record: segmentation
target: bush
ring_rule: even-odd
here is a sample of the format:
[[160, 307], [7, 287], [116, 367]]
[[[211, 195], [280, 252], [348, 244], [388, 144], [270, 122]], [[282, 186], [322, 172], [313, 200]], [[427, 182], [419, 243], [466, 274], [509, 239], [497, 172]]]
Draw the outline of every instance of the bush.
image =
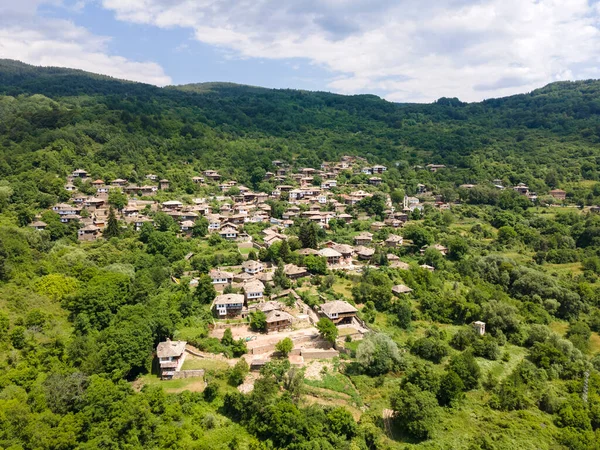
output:
[[433, 393], [421, 390], [417, 387], [408, 383], [391, 396], [391, 405], [396, 414], [396, 419], [403, 431], [417, 439], [426, 439], [430, 438], [434, 430], [437, 417], [437, 409], [438, 403]]
[[444, 357], [448, 355], [448, 346], [444, 341], [431, 337], [424, 337], [415, 341], [411, 347], [411, 353], [438, 364], [441, 362]]
[[373, 376], [381, 375], [390, 372], [399, 366], [402, 361], [397, 345], [388, 335], [381, 333], [369, 333], [359, 345], [357, 349], [356, 356], [358, 362], [362, 367], [365, 372]]
[[234, 386], [238, 386], [243, 383], [245, 378], [249, 372], [249, 366], [244, 358], [240, 358], [231, 371], [229, 377], [229, 382]]
[[219, 391], [219, 387], [217, 383], [213, 382], [209, 382], [205, 388], [203, 392], [203, 396], [206, 401], [211, 402], [218, 396]]
[[294, 347], [293, 341], [288, 337], [287, 337], [277, 343], [276, 346], [276, 350], [280, 353], [285, 357], [293, 350], [293, 345]]

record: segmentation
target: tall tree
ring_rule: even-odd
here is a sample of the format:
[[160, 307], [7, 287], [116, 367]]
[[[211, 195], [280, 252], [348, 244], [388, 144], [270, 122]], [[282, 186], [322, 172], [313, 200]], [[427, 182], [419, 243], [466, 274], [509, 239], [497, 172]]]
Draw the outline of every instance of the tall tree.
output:
[[103, 232], [104, 238], [109, 239], [114, 237], [118, 237], [120, 234], [120, 230], [115, 211], [112, 206], [109, 211], [108, 219], [107, 221], [107, 225]]
[[301, 225], [298, 237], [302, 244], [302, 248], [311, 248], [316, 249], [318, 244], [318, 232], [316, 224], [312, 222], [306, 222]]
[[212, 279], [208, 275], [204, 274], [199, 277], [198, 283], [196, 289], [193, 294], [193, 299], [200, 304], [205, 305], [209, 304], [213, 301], [217, 294], [217, 293], [212, 283]]

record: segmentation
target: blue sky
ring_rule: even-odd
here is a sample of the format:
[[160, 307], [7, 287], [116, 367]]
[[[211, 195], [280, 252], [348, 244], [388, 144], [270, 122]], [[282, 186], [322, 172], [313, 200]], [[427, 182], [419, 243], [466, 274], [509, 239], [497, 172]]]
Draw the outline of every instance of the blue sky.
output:
[[347, 94], [372, 93], [393, 101], [429, 102], [445, 95], [471, 101], [529, 91], [553, 81], [598, 78], [600, 73], [600, 9], [596, 1], [586, 0], [62, 0], [0, 0], [0, 57], [17, 59], [32, 64], [71, 67], [159, 85], [212, 81], [225, 81], [269, 87], [332, 91]]

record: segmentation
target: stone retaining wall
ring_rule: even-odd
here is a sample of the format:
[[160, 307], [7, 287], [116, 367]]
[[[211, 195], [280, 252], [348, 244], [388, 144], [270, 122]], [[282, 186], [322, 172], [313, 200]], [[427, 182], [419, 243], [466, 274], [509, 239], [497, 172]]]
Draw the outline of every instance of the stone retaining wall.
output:
[[182, 370], [174, 373], [173, 378], [174, 379], [181, 379], [199, 377], [203, 377], [205, 372], [202, 368], [198, 370]]
[[334, 358], [339, 356], [339, 352], [335, 350], [331, 349], [332, 350], [303, 350], [301, 354], [305, 360], [310, 359], [327, 359]]

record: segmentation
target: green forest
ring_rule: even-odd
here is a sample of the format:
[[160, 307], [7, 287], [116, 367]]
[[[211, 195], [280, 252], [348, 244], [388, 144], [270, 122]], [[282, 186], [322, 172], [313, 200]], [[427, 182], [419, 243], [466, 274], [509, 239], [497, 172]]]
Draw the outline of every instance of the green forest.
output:
[[[600, 81], [558, 82], [526, 94], [474, 103], [444, 97], [431, 104], [395, 104], [371, 95], [344, 96], [331, 93], [267, 89], [219, 82], [159, 88], [69, 69], [33, 67], [13, 60], [0, 60], [0, 449], [290, 449], [294, 450], [493, 449], [600, 449], [600, 159]], [[366, 333], [359, 340], [324, 316], [312, 325], [319, 338], [337, 348], [338, 356], [301, 365], [294, 363], [297, 342], [280, 333], [271, 359], [258, 370], [248, 365], [256, 340], [266, 338], [266, 315], [261, 311], [231, 321], [215, 318], [211, 307], [218, 294], [209, 275], [213, 270], [238, 271], [247, 260], [264, 263], [273, 273], [263, 292], [293, 309], [302, 304], [317, 312], [328, 302], [343, 301], [353, 306]], [[198, 215], [189, 231], [158, 205], [177, 200], [185, 207], [201, 203], [227, 217], [244, 188], [270, 196], [261, 206], [271, 214], [266, 222], [245, 221], [234, 229], [256, 245], [245, 245], [211, 229], [211, 217]], [[93, 214], [84, 207], [74, 221], [59, 214], [60, 205], [97, 194], [92, 180], [124, 180], [137, 187], [149, 184], [149, 173], [169, 182], [151, 197], [112, 188], [106, 197], [107, 215], [99, 239], [81, 240], [84, 223]], [[305, 183], [298, 171], [354, 160], [336, 174], [337, 185], [327, 191], [326, 202], [294, 203], [287, 193], [272, 197], [281, 186]], [[202, 356], [188, 356], [182, 369], [204, 370], [203, 379], [159, 380], [155, 348], [166, 339], [185, 341]], [[358, 243], [368, 233], [368, 243], [357, 245], [351, 271], [332, 265], [324, 248]], [[284, 221], [293, 206], [297, 211], [272, 245], [265, 230]], [[233, 182], [225, 191], [216, 181], [194, 182], [210, 169]], [[127, 217], [127, 207], [136, 202], [147, 221], [139, 226]], [[377, 180], [360, 170], [364, 166], [385, 165]], [[305, 186], [319, 187], [328, 178], [315, 172]], [[306, 270], [302, 279], [285, 275], [290, 264]], [[387, 219], [404, 210], [407, 222], [398, 227]], [[89, 172], [89, 179], [67, 181], [78, 168]], [[253, 331], [247, 340], [234, 333], [240, 324]], [[224, 295], [248, 294], [234, 285], [225, 286]], [[316, 226], [311, 212], [328, 218], [325, 227]], [[521, 182], [535, 195], [524, 196], [513, 188]], [[485, 334], [478, 333], [472, 323], [485, 321]], [[288, 172], [278, 180], [274, 175], [283, 166]], [[344, 204], [359, 191], [362, 199]], [[387, 244], [396, 235], [401, 245]], [[398, 295], [393, 286], [407, 288]]]

